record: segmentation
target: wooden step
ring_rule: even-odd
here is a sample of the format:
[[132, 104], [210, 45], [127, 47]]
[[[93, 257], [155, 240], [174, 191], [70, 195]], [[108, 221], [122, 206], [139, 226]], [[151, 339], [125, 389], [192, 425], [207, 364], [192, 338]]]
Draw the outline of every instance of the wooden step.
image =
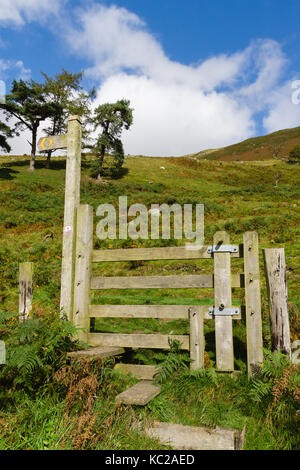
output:
[[161, 387], [153, 384], [152, 381], [144, 380], [135, 385], [116, 396], [115, 401], [119, 403], [131, 405], [137, 405], [144, 406], [152, 399], [160, 393]]
[[185, 425], [162, 422], [155, 421], [151, 426], [145, 428], [146, 434], [159, 440], [164, 444], [169, 445], [175, 450], [242, 450], [245, 436], [245, 427], [241, 432], [235, 429], [218, 427], [214, 428], [189, 426]]
[[84, 350], [68, 352], [67, 356], [73, 359], [82, 358], [94, 358], [98, 357], [103, 358], [111, 356], [115, 356], [123, 354], [125, 352], [124, 348], [118, 347], [112, 347], [104, 346], [106, 347], [98, 346], [96, 347], [91, 348]]
[[158, 366], [150, 365], [141, 365], [131, 364], [119, 363], [115, 365], [114, 370], [116, 370], [124, 374], [130, 374], [139, 379], [146, 380], [152, 380], [154, 377], [157, 367]]

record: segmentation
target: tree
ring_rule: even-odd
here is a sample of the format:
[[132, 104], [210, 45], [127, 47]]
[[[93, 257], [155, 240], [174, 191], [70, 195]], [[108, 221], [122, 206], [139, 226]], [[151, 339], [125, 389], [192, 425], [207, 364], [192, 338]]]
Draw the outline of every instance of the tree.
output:
[[7, 138], [11, 138], [13, 135], [12, 131], [9, 126], [8, 126], [3, 122], [0, 121], [0, 149], [6, 152], [10, 152], [11, 148], [10, 146], [7, 142]]
[[47, 102], [45, 98], [44, 89], [42, 85], [32, 80], [28, 81], [19, 80], [19, 81], [14, 80], [12, 84], [11, 92], [7, 95], [4, 103], [0, 103], [0, 109], [3, 109], [8, 121], [12, 118], [17, 119], [14, 128], [14, 132], [18, 135], [20, 131], [27, 129], [31, 130], [31, 150], [30, 165], [29, 169], [33, 171], [35, 166], [35, 162], [37, 139], [37, 131], [41, 122], [48, 118], [62, 113], [62, 107], [56, 103]]
[[96, 130], [100, 127], [102, 131], [95, 144], [92, 149], [98, 155], [97, 165], [94, 172], [99, 180], [101, 177], [105, 155], [109, 153], [112, 155], [116, 167], [119, 168], [122, 166], [124, 159], [124, 152], [122, 142], [120, 138], [123, 129], [129, 130], [133, 122], [133, 110], [129, 106], [131, 101], [123, 99], [113, 103], [106, 103], [99, 106], [95, 109], [93, 119], [94, 130]]
[[296, 145], [290, 150], [289, 155], [289, 161], [292, 162], [300, 162], [300, 145]]
[[[73, 73], [68, 72], [63, 68], [61, 73], [57, 74], [53, 78], [42, 72], [42, 74], [45, 80], [44, 88], [45, 96], [47, 101], [61, 106], [62, 110], [61, 114], [53, 115], [49, 126], [44, 129], [47, 135], [58, 135], [66, 132], [67, 128], [67, 117], [74, 114], [88, 117], [90, 114], [90, 100], [95, 94], [95, 90], [93, 89], [88, 93], [83, 90], [80, 83], [83, 76], [83, 72]], [[88, 131], [84, 120], [83, 123], [83, 141], [87, 138]], [[47, 150], [47, 167], [49, 167], [51, 155], [54, 150]]]

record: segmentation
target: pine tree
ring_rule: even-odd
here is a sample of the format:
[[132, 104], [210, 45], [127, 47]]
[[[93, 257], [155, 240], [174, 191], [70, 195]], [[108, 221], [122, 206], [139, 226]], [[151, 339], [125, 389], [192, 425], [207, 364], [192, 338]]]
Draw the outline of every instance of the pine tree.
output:
[[[83, 117], [88, 117], [90, 113], [91, 98], [95, 95], [95, 90], [93, 89], [89, 92], [85, 92], [80, 84], [83, 76], [83, 72], [73, 73], [68, 72], [64, 69], [53, 77], [49, 77], [46, 73], [41, 72], [45, 80], [44, 90], [46, 99], [49, 102], [54, 103], [62, 108], [62, 112], [54, 115], [50, 119], [50, 124], [47, 128], [43, 129], [47, 135], [56, 135], [64, 133], [67, 131], [67, 119], [69, 115], [79, 115]], [[83, 122], [83, 141], [88, 137], [88, 131], [86, 125], [86, 119]], [[51, 153], [55, 150], [47, 150], [47, 167], [50, 166]]]
[[30, 165], [29, 169], [33, 171], [35, 167], [35, 163], [37, 140], [37, 134], [38, 128], [41, 122], [56, 115], [60, 115], [62, 112], [62, 106], [56, 103], [47, 102], [44, 91], [44, 86], [32, 80], [28, 81], [19, 80], [19, 81], [14, 80], [12, 86], [10, 94], [6, 95], [4, 103], [0, 103], [0, 109], [3, 109], [8, 120], [15, 117], [16, 121], [14, 128], [14, 132], [18, 134], [21, 131], [28, 129], [31, 131], [31, 150]]
[[122, 166], [124, 159], [124, 154], [123, 145], [120, 137], [123, 129], [129, 130], [133, 122], [133, 110], [129, 106], [131, 101], [123, 99], [113, 103], [106, 103], [99, 106], [95, 109], [92, 123], [94, 127], [94, 131], [101, 127], [102, 131], [97, 139], [95, 144], [92, 148], [94, 152], [98, 155], [98, 159], [96, 171], [97, 175], [97, 179], [101, 179], [101, 172], [102, 172], [105, 154], [111, 153], [117, 168]]
[[5, 123], [0, 121], [0, 149], [6, 152], [10, 152], [11, 148], [9, 144], [7, 142], [7, 138], [11, 138], [13, 133], [9, 126], [8, 127]]

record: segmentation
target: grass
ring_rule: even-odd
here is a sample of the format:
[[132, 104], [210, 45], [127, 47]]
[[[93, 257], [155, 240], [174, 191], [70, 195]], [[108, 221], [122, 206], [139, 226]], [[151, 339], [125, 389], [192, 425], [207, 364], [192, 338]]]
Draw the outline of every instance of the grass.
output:
[[[82, 160], [81, 202], [91, 204], [95, 210], [100, 203], [112, 203], [117, 207], [119, 195], [128, 195], [128, 205], [138, 202], [149, 206], [154, 203], [205, 204], [205, 244], [211, 244], [215, 230], [227, 230], [233, 243], [241, 243], [243, 231], [255, 230], [259, 233], [264, 347], [270, 348], [270, 329], [266, 287], [263, 272], [262, 247], [285, 247], [290, 311], [291, 336], [293, 341], [299, 338], [300, 284], [300, 171], [299, 166], [276, 160], [240, 162], [197, 160], [186, 158], [160, 158], [126, 157], [123, 173], [100, 184], [89, 177], [90, 159]], [[298, 446], [287, 430], [281, 435], [272, 424], [266, 426], [264, 412], [255, 412], [249, 398], [249, 384], [244, 373], [237, 381], [219, 376], [194, 377], [182, 371], [169, 378], [163, 385], [162, 393], [143, 409], [136, 407], [115, 407], [112, 397], [136, 381], [131, 377], [111, 372], [104, 392], [99, 393], [93, 407], [94, 424], [89, 427], [83, 412], [80, 423], [75, 420], [76, 415], [66, 416], [66, 402], [61, 395], [39, 393], [35, 396], [16, 400], [15, 405], [9, 409], [2, 406], [0, 419], [3, 429], [0, 433], [0, 449], [59, 449], [66, 448], [129, 449], [159, 449], [164, 447], [136, 431], [134, 423], [141, 420], [157, 419], [192, 425], [216, 425], [240, 428], [247, 426], [246, 449], [286, 449], [285, 441], [294, 448]], [[17, 314], [18, 296], [18, 264], [24, 261], [34, 261], [34, 307], [36, 315], [42, 316], [59, 307], [60, 277], [64, 196], [65, 158], [53, 158], [52, 169], [46, 169], [44, 159], [38, 157], [36, 171], [30, 174], [27, 170], [29, 159], [24, 157], [0, 157], [0, 294], [1, 310]], [[149, 303], [154, 304], [211, 305], [213, 301], [213, 289], [148, 289], [96, 292], [92, 296], [92, 303], [131, 304]], [[213, 266], [211, 260], [171, 261], [103, 263], [95, 265], [95, 273], [106, 276], [139, 275], [203, 274], [212, 272]], [[154, 332], [184, 334], [188, 332], [188, 323], [183, 321], [96, 319], [95, 330], [109, 332]], [[95, 248], [119, 248], [133, 246], [171, 246], [185, 242], [176, 240], [98, 240], [95, 236], [94, 243]], [[235, 368], [244, 372], [246, 360], [245, 321], [234, 321]], [[165, 351], [139, 350], [128, 353], [128, 362], [163, 364], [167, 356]], [[213, 321], [205, 321], [206, 363], [209, 371], [214, 366], [215, 354]], [[233, 289], [233, 301], [236, 306], [243, 302], [243, 289]], [[242, 260], [232, 259], [232, 272], [242, 271]], [[87, 440], [79, 440], [75, 429], [81, 429]], [[100, 436], [97, 441], [93, 436], [96, 431]]]

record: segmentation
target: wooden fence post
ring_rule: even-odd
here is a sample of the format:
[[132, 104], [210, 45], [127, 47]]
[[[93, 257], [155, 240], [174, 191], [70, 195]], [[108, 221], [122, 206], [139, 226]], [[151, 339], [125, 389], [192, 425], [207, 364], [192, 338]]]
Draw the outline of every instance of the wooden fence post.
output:
[[60, 301], [61, 317], [66, 316], [68, 320], [72, 321], [73, 303], [73, 289], [75, 258], [75, 245], [76, 223], [76, 210], [80, 201], [80, 179], [81, 157], [81, 118], [78, 116], [70, 116], [68, 120], [67, 152], [66, 167], [65, 190], [64, 219], [62, 257], [61, 282], [61, 296]]
[[263, 361], [263, 350], [262, 329], [261, 308], [260, 287], [259, 264], [258, 235], [256, 232], [246, 232], [243, 236], [244, 258], [245, 293], [246, 313], [247, 348], [247, 360], [248, 376], [251, 376], [256, 365], [261, 365]]
[[19, 264], [19, 321], [21, 322], [25, 321], [29, 319], [31, 315], [32, 306], [33, 284], [33, 269], [34, 263], [30, 262], [24, 262]]
[[90, 293], [91, 265], [91, 259], [93, 244], [93, 207], [85, 203], [85, 205], [80, 205], [77, 209], [77, 226], [75, 264], [74, 297], [74, 305], [73, 320], [76, 327], [84, 330], [78, 331], [78, 337], [81, 341], [88, 342], [89, 315]]
[[[217, 369], [223, 371], [230, 371], [234, 370], [233, 340], [232, 325], [232, 316], [216, 316], [215, 319], [216, 356], [216, 361]], [[222, 305], [225, 308], [231, 308], [231, 267], [230, 252], [214, 252], [214, 281], [215, 303], [216, 309]], [[213, 240], [213, 245], [226, 244], [224, 245], [230, 244], [230, 236], [225, 232], [220, 231], [215, 233]]]
[[272, 334], [272, 345], [273, 351], [280, 350], [291, 358], [290, 334], [288, 308], [288, 298], [286, 274], [286, 268], [284, 248], [271, 248], [267, 249], [264, 249], [264, 257], [266, 277], [268, 291]]
[[190, 368], [191, 370], [195, 370], [204, 367], [204, 347], [205, 343], [204, 336], [204, 329], [203, 314], [199, 308], [197, 306], [189, 308], [190, 330], [190, 357], [191, 361]]
[[0, 340], [0, 365], [2, 365], [6, 364], [6, 346], [4, 341]]

